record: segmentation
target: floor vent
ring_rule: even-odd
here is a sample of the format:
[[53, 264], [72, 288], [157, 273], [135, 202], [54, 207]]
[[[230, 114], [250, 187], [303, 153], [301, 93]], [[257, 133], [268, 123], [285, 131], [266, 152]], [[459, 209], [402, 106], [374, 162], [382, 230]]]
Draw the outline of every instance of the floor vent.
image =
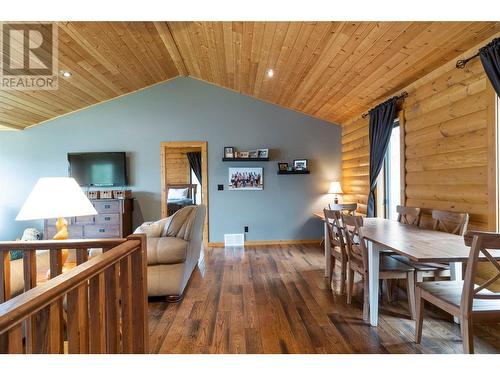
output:
[[225, 247], [229, 247], [244, 246], [244, 234], [226, 234], [225, 233], [224, 238]]

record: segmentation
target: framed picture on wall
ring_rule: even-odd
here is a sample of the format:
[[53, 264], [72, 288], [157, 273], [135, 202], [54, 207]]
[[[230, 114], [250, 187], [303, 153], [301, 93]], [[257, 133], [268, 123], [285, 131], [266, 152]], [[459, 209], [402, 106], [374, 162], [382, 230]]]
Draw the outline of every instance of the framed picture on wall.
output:
[[229, 169], [229, 190], [263, 190], [263, 167], [233, 167]]
[[295, 170], [307, 170], [307, 159], [296, 159], [298, 160], [294, 160], [293, 166]]
[[225, 148], [224, 146], [224, 158], [233, 158], [235, 157], [234, 152], [234, 147], [230, 146], [226, 146]]
[[287, 171], [288, 169], [288, 163], [284, 162], [279, 162], [278, 165], [279, 171]]

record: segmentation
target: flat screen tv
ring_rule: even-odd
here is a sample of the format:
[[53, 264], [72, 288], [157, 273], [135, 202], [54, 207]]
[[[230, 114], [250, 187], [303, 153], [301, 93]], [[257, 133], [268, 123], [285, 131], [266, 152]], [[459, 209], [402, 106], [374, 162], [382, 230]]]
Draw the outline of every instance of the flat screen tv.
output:
[[69, 175], [74, 178], [78, 182], [80, 186], [94, 186], [98, 187], [115, 186], [125, 186], [128, 184], [127, 177], [126, 156], [126, 152], [93, 152], [89, 153], [68, 153], [69, 171]]

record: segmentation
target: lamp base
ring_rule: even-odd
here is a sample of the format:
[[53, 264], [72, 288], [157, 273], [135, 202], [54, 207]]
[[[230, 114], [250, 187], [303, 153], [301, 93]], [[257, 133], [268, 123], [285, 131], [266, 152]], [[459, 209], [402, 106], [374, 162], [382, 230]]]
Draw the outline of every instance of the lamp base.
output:
[[[64, 240], [68, 239], [69, 236], [68, 231], [68, 224], [67, 220], [61, 217], [57, 219], [56, 223], [56, 227], [57, 231], [55, 235], [53, 237], [54, 240]], [[67, 249], [63, 249], [61, 250], [62, 256], [62, 263], [63, 269], [69, 255], [69, 250]]]

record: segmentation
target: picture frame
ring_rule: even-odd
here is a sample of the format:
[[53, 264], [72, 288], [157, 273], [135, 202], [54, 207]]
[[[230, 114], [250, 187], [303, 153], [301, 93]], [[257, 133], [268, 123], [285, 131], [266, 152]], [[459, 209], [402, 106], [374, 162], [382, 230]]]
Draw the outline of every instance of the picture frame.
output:
[[294, 170], [307, 170], [308, 168], [308, 160], [306, 159], [297, 159], [293, 161], [293, 166]]
[[281, 171], [287, 171], [289, 166], [287, 162], [279, 162], [278, 165], [278, 170]]
[[223, 152], [224, 158], [233, 158], [237, 156], [235, 156], [234, 147], [232, 146], [227, 146], [225, 147], [224, 148], [224, 154]]
[[264, 180], [262, 167], [230, 167], [228, 177], [229, 190], [239, 191], [248, 190], [263, 190], [263, 184]]
[[252, 150], [250, 151], [249, 152], [249, 158], [258, 158], [258, 150]]
[[269, 156], [269, 149], [259, 149], [257, 150], [258, 154], [258, 158], [268, 158]]
[[249, 152], [247, 151], [240, 151], [242, 152], [238, 152], [238, 157], [241, 158], [249, 158]]

